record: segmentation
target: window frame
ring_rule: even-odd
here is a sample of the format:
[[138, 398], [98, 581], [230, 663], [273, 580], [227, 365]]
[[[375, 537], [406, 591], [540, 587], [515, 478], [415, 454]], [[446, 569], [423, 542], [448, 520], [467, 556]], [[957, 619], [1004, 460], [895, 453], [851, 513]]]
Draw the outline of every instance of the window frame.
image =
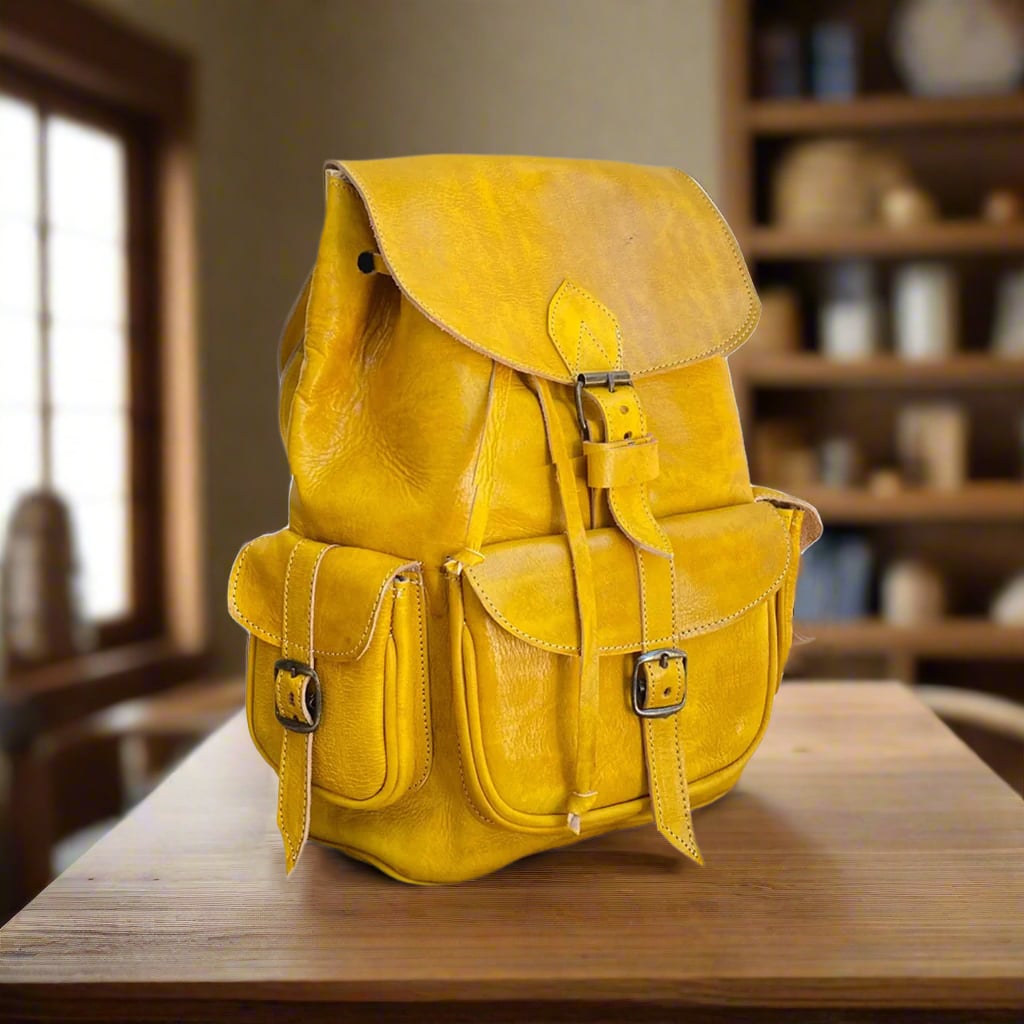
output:
[[[0, 89], [49, 112], [64, 114], [114, 132], [126, 142], [128, 273], [127, 305], [130, 524], [130, 612], [122, 618], [97, 623], [98, 659], [112, 648], [156, 641], [164, 651], [198, 651], [205, 646], [201, 576], [201, 489], [199, 484], [195, 323], [192, 152], [192, 63], [187, 57], [95, 9], [70, 0], [5, 0], [0, 17]], [[166, 579], [165, 566], [175, 565], [175, 579]]]
[[[0, 65], [0, 92], [32, 105], [42, 121], [49, 115], [63, 115], [114, 134], [125, 145], [126, 163], [125, 189], [127, 288], [126, 326], [128, 443], [129, 549], [128, 609], [123, 615], [89, 624], [95, 627], [98, 647], [102, 649], [159, 635], [164, 623], [163, 595], [159, 582], [162, 572], [160, 468], [161, 448], [159, 404], [159, 341], [155, 317], [158, 301], [158, 277], [155, 248], [157, 211], [152, 198], [156, 193], [154, 173], [154, 141], [151, 125], [144, 119], [91, 98], [76, 88], [5, 65]], [[45, 383], [41, 394], [42, 442], [45, 450], [52, 444], [51, 425], [54, 410]], [[41, 308], [42, 377], [49, 375], [49, 311]], [[46, 166], [39, 166], [40, 180], [46, 175]]]

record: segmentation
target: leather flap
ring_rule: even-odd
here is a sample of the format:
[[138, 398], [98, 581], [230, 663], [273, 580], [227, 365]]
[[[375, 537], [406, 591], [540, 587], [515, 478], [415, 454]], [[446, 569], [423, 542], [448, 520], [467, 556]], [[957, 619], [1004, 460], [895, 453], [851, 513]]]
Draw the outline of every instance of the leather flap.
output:
[[[419, 572], [420, 564], [375, 551], [352, 547], [330, 546], [323, 558], [317, 575], [314, 608], [314, 655], [341, 660], [357, 660], [369, 646], [383, 598], [390, 584], [403, 572]], [[233, 619], [255, 636], [275, 646], [281, 646], [285, 580], [291, 555], [301, 536], [289, 528], [256, 538], [241, 549], [232, 570], [228, 599], [229, 611]]]
[[758, 321], [760, 307], [736, 241], [714, 204], [696, 182], [677, 170], [606, 162], [495, 156], [426, 156], [398, 159], [328, 163], [328, 172], [345, 176], [361, 195], [384, 262], [409, 300], [441, 328], [468, 345], [514, 368], [565, 383], [576, 377], [546, 333], [552, 297], [567, 280], [611, 310], [621, 329], [622, 365], [635, 375], [650, 374], [734, 350], [747, 339]]
[[[649, 642], [653, 646], [671, 645], [683, 637], [714, 631], [734, 620], [773, 594], [783, 582], [792, 558], [786, 514], [767, 503], [756, 503], [673, 517], [659, 521], [673, 547], [682, 629], [678, 637], [652, 637]], [[484, 548], [485, 560], [463, 572], [488, 614], [508, 631], [534, 645], [556, 653], [571, 654], [579, 652], [579, 634], [570, 551], [563, 535], [512, 541]], [[636, 549], [618, 529], [609, 528], [591, 531], [588, 536], [595, 579], [600, 652], [607, 654], [640, 650], [642, 633]]]

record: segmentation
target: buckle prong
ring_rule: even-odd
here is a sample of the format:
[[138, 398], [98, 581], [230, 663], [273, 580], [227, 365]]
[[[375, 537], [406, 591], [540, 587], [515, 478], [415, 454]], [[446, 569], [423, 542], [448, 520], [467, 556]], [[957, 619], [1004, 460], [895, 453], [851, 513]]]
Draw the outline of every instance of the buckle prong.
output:
[[613, 394], [618, 385], [631, 385], [632, 381], [629, 371], [623, 370], [609, 370], [578, 374], [575, 384], [575, 402], [578, 421], [583, 441], [590, 441], [590, 431], [583, 404], [583, 388], [604, 386]]
[[[687, 655], [685, 651], [674, 648], [661, 648], [639, 654], [636, 659], [632, 675], [632, 701], [634, 713], [643, 718], [663, 718], [677, 713], [685, 707], [687, 696]], [[643, 670], [644, 665], [656, 661], [661, 669], [667, 669], [672, 660], [682, 660], [683, 686], [682, 698], [676, 703], [662, 707], [646, 708], [647, 682]]]
[[275, 662], [273, 669], [275, 679], [279, 671], [287, 671], [294, 677], [306, 677], [308, 681], [305, 690], [305, 707], [310, 719], [310, 723], [283, 714], [275, 707], [275, 714], [280, 724], [290, 731], [306, 734], [314, 732], [319, 726], [322, 714], [323, 703], [321, 682], [317, 673], [311, 665], [291, 659], [280, 659]]

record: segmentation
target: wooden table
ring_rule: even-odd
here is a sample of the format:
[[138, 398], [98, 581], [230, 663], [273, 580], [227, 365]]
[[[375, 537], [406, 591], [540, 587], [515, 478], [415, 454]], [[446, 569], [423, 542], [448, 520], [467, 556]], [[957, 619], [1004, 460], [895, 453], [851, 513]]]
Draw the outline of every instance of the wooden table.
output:
[[0, 932], [0, 1017], [19, 1019], [452, 1020], [969, 1020], [1024, 1020], [1024, 804], [900, 685], [859, 683], [784, 685], [767, 739], [734, 794], [696, 816], [707, 867], [701, 870], [674, 855], [650, 827], [605, 837], [519, 863], [487, 879], [455, 887], [406, 888], [319, 845], [309, 849], [293, 879], [285, 880], [273, 816], [275, 779], [252, 749], [241, 717], [229, 721], [141, 806]]

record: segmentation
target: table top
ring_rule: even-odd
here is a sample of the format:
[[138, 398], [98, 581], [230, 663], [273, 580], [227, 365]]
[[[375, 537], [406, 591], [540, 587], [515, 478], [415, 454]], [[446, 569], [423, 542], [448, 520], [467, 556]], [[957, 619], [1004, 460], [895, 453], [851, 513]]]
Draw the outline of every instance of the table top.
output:
[[292, 878], [286, 880], [273, 816], [276, 779], [251, 747], [242, 716], [235, 717], [194, 753], [161, 787], [0, 932], [0, 1016], [28, 1019], [48, 1012], [75, 1019], [95, 1018], [99, 999], [107, 1015], [188, 1018], [270, 1019], [271, 1008], [295, 1000], [323, 1009], [331, 1003], [410, 1005], [428, 999], [446, 1007], [502, 1000], [506, 1009], [532, 1001], [556, 1018], [572, 1004], [630, 1005], [636, 1021], [639, 1003], [698, 1007], [925, 1008], [948, 1012], [987, 1007], [1001, 1014], [1024, 1008], [1024, 804], [902, 686], [894, 683], [786, 683], [766, 738], [732, 795], [695, 815], [707, 867], [699, 868], [676, 856], [651, 827], [613, 834], [525, 860], [487, 878], [453, 887], [407, 887], [313, 843]]

